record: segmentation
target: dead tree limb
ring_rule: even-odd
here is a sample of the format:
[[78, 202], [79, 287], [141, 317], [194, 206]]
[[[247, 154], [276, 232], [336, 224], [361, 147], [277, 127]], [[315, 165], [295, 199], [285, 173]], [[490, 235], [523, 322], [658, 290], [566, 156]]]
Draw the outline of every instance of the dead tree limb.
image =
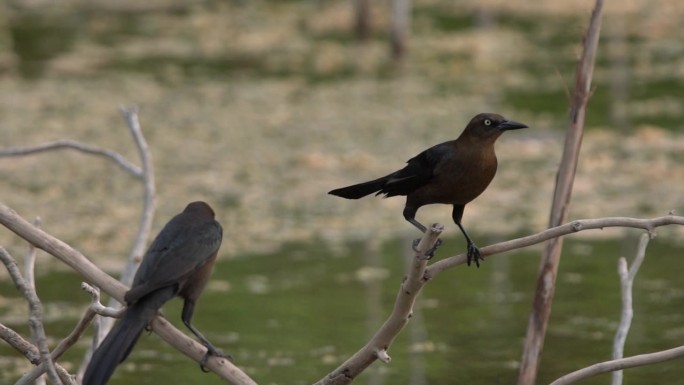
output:
[[316, 385], [342, 385], [350, 383], [361, 373], [377, 359], [385, 363], [389, 363], [391, 359], [387, 352], [393, 341], [408, 322], [412, 314], [413, 306], [420, 291], [425, 282], [423, 282], [423, 275], [428, 261], [425, 257], [426, 252], [434, 246], [443, 230], [443, 226], [435, 223], [424, 235], [419, 244], [415, 255], [398, 293], [393, 310], [389, 317], [367, 344], [336, 369], [317, 382]]
[[[586, 109], [591, 92], [591, 83], [601, 27], [603, 0], [596, 0], [584, 41], [582, 56], [577, 65], [575, 86], [570, 113], [570, 122], [565, 141], [565, 145], [557, 177], [549, 223], [549, 227], [555, 227], [565, 221], [568, 213], [576, 170], [582, 141]], [[517, 385], [531, 385], [535, 384], [553, 299], [556, 279], [562, 245], [562, 238], [554, 238], [547, 243], [541, 259], [537, 282], [537, 286], [528, 325]]]

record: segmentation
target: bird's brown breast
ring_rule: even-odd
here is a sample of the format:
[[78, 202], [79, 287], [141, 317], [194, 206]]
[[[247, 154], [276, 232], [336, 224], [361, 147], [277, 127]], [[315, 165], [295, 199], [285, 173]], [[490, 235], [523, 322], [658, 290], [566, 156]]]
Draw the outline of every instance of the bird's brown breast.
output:
[[454, 204], [466, 204], [474, 199], [482, 193], [494, 178], [497, 168], [497, 158], [492, 148], [479, 148], [475, 149], [466, 147], [458, 148], [451, 157], [443, 159], [435, 169], [433, 177], [429, 183], [413, 192], [407, 197], [410, 202], [419, 206], [433, 203]]

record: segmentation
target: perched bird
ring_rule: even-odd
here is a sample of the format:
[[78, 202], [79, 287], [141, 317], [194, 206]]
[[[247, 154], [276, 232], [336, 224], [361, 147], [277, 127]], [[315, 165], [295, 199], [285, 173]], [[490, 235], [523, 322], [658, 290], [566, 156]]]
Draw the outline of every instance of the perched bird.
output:
[[[491, 182], [497, 170], [497, 161], [494, 144], [497, 139], [504, 131], [525, 128], [525, 124], [506, 119], [500, 115], [491, 113], [482, 113], [475, 116], [457, 139], [436, 145], [422, 152], [409, 160], [404, 168], [377, 179], [333, 190], [329, 194], [349, 199], [357, 199], [373, 193], [387, 197], [402, 195], [407, 197], [403, 213], [404, 218], [424, 233], [427, 228], [415, 219], [417, 211], [421, 206], [438, 203], [453, 205], [452, 218], [467, 240], [467, 265], [474, 261], [479, 268], [479, 261], [483, 259], [479, 250], [467, 233], [461, 222], [465, 206], [483, 192]], [[434, 249], [428, 254], [431, 258]]]
[[173, 218], [168, 222], [154, 240], [146, 253], [136, 274], [131, 288], [124, 296], [127, 307], [121, 319], [113, 328], [94, 353], [83, 379], [83, 385], [101, 385], [106, 384], [118, 364], [124, 361], [131, 351], [143, 330], [157, 313], [162, 305], [177, 295], [184, 299], [184, 304], [181, 317], [183, 322], [208, 350], [200, 363], [202, 371], [209, 356], [226, 357], [207, 340], [191, 323], [195, 304], [208, 281], [222, 240], [222, 227], [214, 218], [214, 211], [207, 203], [198, 201], [188, 204], [184, 211]]

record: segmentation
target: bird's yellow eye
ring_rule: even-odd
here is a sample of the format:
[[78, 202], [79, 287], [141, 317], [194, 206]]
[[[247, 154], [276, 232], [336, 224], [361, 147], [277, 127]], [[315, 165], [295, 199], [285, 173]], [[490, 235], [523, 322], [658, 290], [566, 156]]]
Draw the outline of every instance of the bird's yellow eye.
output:
[[492, 122], [491, 121], [490, 119], [486, 119], [485, 118], [484, 123], [486, 126], [490, 126]]

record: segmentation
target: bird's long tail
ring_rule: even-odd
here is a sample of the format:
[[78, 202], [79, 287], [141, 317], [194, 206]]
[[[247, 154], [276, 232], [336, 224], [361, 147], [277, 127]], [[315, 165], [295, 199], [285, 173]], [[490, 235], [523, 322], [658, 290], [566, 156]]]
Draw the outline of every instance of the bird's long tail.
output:
[[146, 325], [150, 322], [162, 305], [173, 297], [175, 293], [173, 288], [167, 287], [156, 291], [142, 298], [127, 308], [122, 318], [113, 328], [95, 351], [83, 378], [82, 385], [105, 385], [118, 365], [124, 361], [136, 343]]
[[378, 192], [382, 189], [387, 180], [389, 176], [385, 176], [374, 180], [349, 186], [337, 189], [332, 190], [328, 192], [329, 194], [341, 197], [348, 199], [358, 199], [373, 193]]

